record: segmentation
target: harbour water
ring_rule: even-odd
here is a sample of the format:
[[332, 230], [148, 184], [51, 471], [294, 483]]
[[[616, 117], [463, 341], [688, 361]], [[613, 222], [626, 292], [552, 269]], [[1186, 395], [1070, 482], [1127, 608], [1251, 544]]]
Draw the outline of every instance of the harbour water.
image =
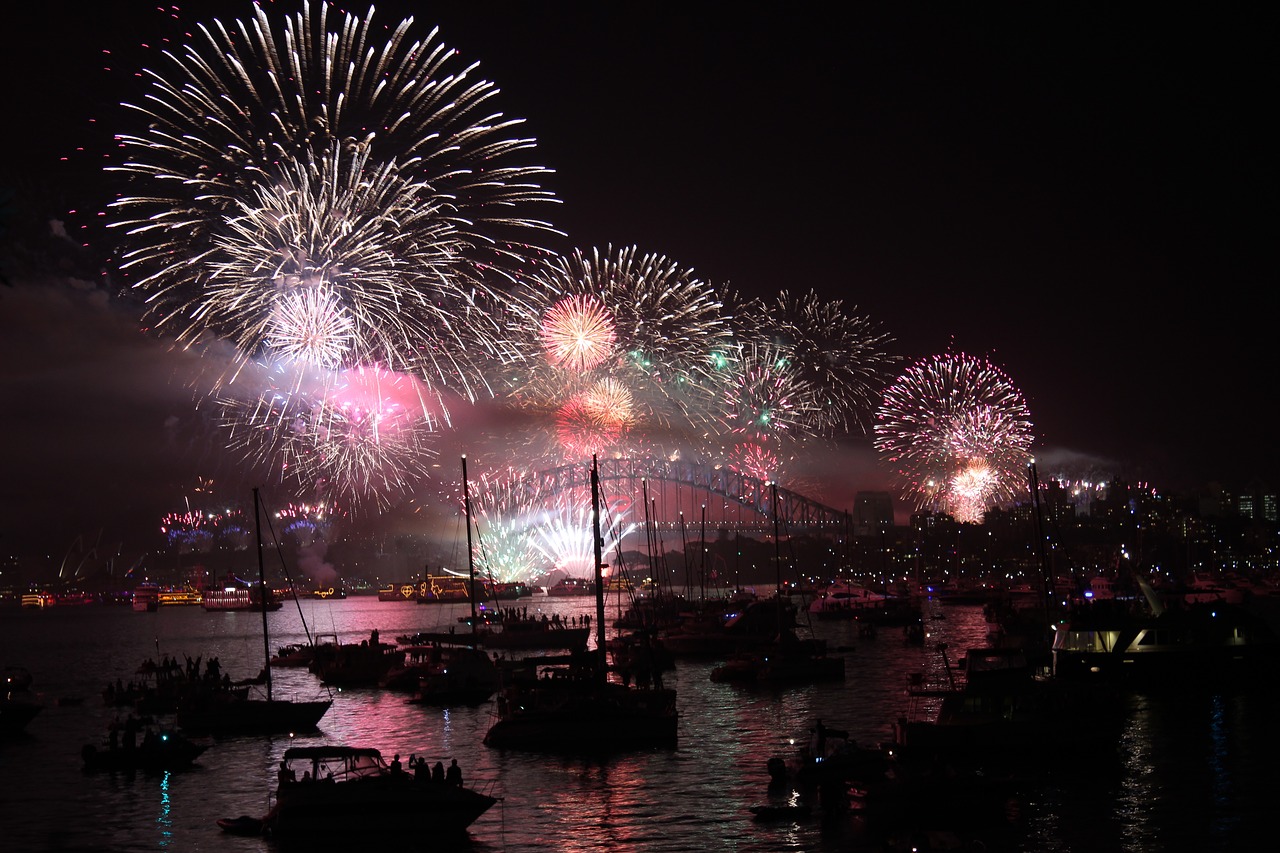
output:
[[[767, 762], [771, 756], [790, 757], [818, 718], [866, 746], [891, 739], [891, 725], [906, 709], [905, 683], [909, 672], [943, 673], [937, 642], [958, 650], [984, 644], [986, 628], [980, 607], [927, 604], [928, 638], [923, 646], [907, 644], [891, 629], [872, 639], [857, 638], [851, 623], [821, 622], [814, 629], [846, 658], [845, 681], [768, 691], [710, 682], [711, 662], [682, 662], [663, 680], [679, 692], [679, 748], [595, 760], [492, 750], [481, 742], [491, 719], [491, 706], [445, 710], [410, 704], [405, 694], [369, 688], [339, 692], [316, 735], [221, 738], [189, 770], [161, 775], [87, 773], [79, 755], [84, 744], [100, 743], [115, 713], [100, 697], [107, 682], [129, 681], [143, 659], [217, 657], [232, 679], [256, 675], [264, 653], [259, 612], [207, 613], [197, 607], [165, 607], [152, 614], [107, 605], [0, 611], [0, 663], [26, 667], [45, 707], [21, 735], [0, 741], [0, 849], [12, 851], [273, 851], [272, 842], [223, 834], [216, 819], [265, 812], [278, 758], [294, 742], [375, 746], [385, 754], [459, 761], [467, 782], [502, 799], [472, 826], [468, 848], [485, 853], [567, 851], [832, 851], [897, 849], [854, 819], [758, 823], [749, 808], [769, 802]], [[1280, 755], [1266, 685], [1245, 685], [1233, 690], [1132, 696], [1113, 762], [1062, 760], [1014, 786], [997, 819], [979, 838], [965, 837], [966, 849], [1045, 851], [1227, 851], [1259, 849], [1276, 831], [1271, 781]], [[355, 598], [307, 601], [268, 614], [272, 648], [305, 639], [303, 627], [356, 642], [377, 628], [383, 641], [419, 631], [447, 630], [467, 608]], [[275, 670], [275, 695], [303, 699], [325, 695], [317, 679], [303, 668]], [[517, 604], [566, 617], [594, 613], [594, 599], [534, 597]], [[944, 849], [956, 839], [943, 827], [920, 826], [914, 840], [921, 849]], [[420, 846], [430, 849], [431, 829], [424, 825]]]

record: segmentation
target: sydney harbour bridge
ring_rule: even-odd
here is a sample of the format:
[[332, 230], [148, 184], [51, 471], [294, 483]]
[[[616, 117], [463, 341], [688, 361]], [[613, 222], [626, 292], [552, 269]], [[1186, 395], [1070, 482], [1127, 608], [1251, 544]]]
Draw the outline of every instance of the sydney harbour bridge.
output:
[[[643, 458], [601, 458], [597, 464], [602, 500], [607, 510], [626, 512], [636, 524], [645, 523], [659, 529], [674, 529], [683, 524], [692, 528], [703, 525], [719, 529], [771, 533], [775, 525], [791, 533], [840, 533], [851, 524], [849, 512], [831, 507], [761, 479], [733, 471], [727, 467], [689, 461]], [[530, 474], [496, 488], [504, 493], [487, 496], [497, 506], [533, 506], [546, 497], [591, 487], [589, 465], [566, 465]]]

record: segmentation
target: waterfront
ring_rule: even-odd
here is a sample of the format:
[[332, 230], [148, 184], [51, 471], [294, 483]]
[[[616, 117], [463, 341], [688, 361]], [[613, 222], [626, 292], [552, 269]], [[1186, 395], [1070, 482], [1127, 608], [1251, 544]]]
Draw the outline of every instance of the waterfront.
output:
[[[758, 823], [748, 809], [768, 801], [768, 758], [791, 755], [790, 738], [803, 739], [818, 717], [866, 746], [889, 739], [892, 723], [905, 709], [904, 683], [909, 672], [941, 673], [937, 641], [957, 650], [982, 644], [986, 632], [980, 608], [929, 603], [925, 616], [931, 636], [923, 646], [906, 645], [892, 629], [873, 640], [858, 640], [852, 623], [819, 623], [814, 628], [834, 646], [846, 648], [846, 681], [767, 692], [709, 682], [710, 662], [680, 662], [665, 682], [678, 691], [681, 716], [679, 749], [588, 760], [499, 751], [482, 745], [491, 707], [442, 710], [409, 704], [404, 694], [372, 689], [340, 692], [310, 743], [346, 743], [460, 762], [467, 784], [489, 791], [503, 800], [472, 826], [470, 848], [479, 851], [831, 851], [884, 849], [883, 838], [865, 833], [857, 821]], [[256, 675], [262, 658], [261, 615], [176, 607], [140, 614], [123, 607], [85, 606], [0, 612], [0, 653], [4, 664], [27, 667], [46, 707], [22, 736], [0, 743], [4, 779], [0, 818], [5, 850], [273, 851], [268, 841], [224, 835], [214, 823], [218, 818], [264, 812], [276, 764], [291, 740], [285, 737], [238, 737], [219, 740], [190, 771], [159, 776], [88, 774], [81, 769], [80, 748], [101, 739], [114, 712], [99, 697], [107, 682], [130, 677], [144, 658], [216, 656], [233, 679]], [[1237, 850], [1271, 835], [1270, 777], [1279, 755], [1266, 695], [1257, 690], [1133, 697], [1114, 760], [1046, 767], [1033, 783], [1018, 785], [983, 839], [987, 849], [1074, 851]], [[453, 625], [466, 606], [379, 602], [371, 596], [337, 601], [303, 601], [300, 609], [313, 633], [336, 633], [348, 643], [377, 630], [383, 639]], [[298, 608], [291, 604], [268, 615], [272, 648], [304, 639]], [[304, 670], [275, 670], [276, 695], [305, 699], [323, 694], [315, 677]], [[518, 604], [566, 617], [594, 612], [594, 599], [537, 597]]]

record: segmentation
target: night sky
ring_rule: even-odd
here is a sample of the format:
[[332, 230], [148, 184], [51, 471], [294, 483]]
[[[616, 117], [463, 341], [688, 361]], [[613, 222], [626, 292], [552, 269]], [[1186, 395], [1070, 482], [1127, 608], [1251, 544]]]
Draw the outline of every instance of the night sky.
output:
[[[815, 290], [882, 324], [904, 364], [951, 349], [991, 358], [1024, 393], [1033, 417], [1042, 469], [1143, 480], [1174, 490], [1280, 482], [1275, 419], [1276, 223], [1274, 9], [1037, 4], [976, 8], [970, 4], [749, 4], [402, 2], [378, 4], [375, 20], [393, 24], [408, 9], [425, 35], [431, 26], [503, 89], [498, 105], [538, 140], [537, 160], [556, 171], [545, 183], [563, 202], [545, 215], [569, 237], [555, 248], [631, 245], [668, 256], [712, 282], [754, 294]], [[143, 491], [174, 501], [216, 451], [179, 428], [195, 404], [182, 361], [137, 333], [130, 315], [99, 291], [69, 285], [84, 257], [55, 240], [6, 272], [10, 287], [0, 287], [0, 388], [5, 456], [1, 548], [23, 551], [35, 530], [57, 539], [99, 530], [157, 518]], [[96, 168], [129, 87], [138, 44], [175, 31], [155, 3], [40, 2], [11, 19], [5, 55], [7, 239], [56, 217], [74, 239], [104, 240], [95, 228], [106, 194]], [[181, 4], [185, 21], [247, 13], [247, 2]], [[876, 468], [849, 463], [854, 488], [884, 488]]]

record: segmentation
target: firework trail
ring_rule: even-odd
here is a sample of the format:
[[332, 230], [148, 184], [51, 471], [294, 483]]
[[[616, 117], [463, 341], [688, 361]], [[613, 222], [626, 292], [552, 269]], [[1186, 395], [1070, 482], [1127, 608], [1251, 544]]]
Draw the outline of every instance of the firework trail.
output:
[[886, 391], [877, 415], [874, 444], [882, 459], [894, 468], [900, 484], [922, 509], [931, 506], [950, 513], [962, 521], [980, 521], [984, 510], [1012, 499], [1026, 488], [1025, 471], [1033, 438], [1029, 411], [1021, 394], [1004, 372], [987, 361], [962, 354], [945, 354], [921, 361], [900, 376]]

